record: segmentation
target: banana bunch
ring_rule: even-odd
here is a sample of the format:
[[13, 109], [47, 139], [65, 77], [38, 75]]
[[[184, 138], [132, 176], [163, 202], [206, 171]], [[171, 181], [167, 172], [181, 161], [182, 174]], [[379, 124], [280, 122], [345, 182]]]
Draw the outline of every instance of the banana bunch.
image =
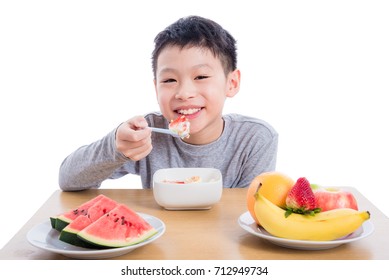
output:
[[353, 232], [361, 226], [364, 222], [370, 218], [370, 213], [367, 211], [358, 211], [353, 209], [345, 208], [336, 209], [318, 213], [313, 216], [292, 213], [286, 219], [285, 214], [285, 210], [279, 207], [271, 202], [257, 191], [254, 209], [255, 215], [260, 222], [261, 226], [271, 234], [277, 237], [300, 240], [321, 241], [328, 241], [337, 239], [345, 236]]

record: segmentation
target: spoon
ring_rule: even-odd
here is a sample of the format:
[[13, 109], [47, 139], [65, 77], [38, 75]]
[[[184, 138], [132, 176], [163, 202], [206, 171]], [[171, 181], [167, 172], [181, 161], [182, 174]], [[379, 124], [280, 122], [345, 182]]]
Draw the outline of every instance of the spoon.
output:
[[172, 136], [175, 137], [181, 138], [181, 136], [174, 132], [168, 129], [164, 129], [160, 128], [150, 127], [153, 132], [167, 134]]

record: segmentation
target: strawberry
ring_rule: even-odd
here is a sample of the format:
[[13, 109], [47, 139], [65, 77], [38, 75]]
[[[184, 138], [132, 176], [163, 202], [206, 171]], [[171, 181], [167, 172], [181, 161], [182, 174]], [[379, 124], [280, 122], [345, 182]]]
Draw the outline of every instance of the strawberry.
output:
[[297, 180], [295, 184], [289, 192], [286, 199], [286, 208], [285, 217], [288, 217], [291, 213], [303, 214], [316, 215], [314, 214], [320, 212], [320, 208], [317, 208], [315, 197], [310, 185], [309, 181], [304, 177], [302, 177]]

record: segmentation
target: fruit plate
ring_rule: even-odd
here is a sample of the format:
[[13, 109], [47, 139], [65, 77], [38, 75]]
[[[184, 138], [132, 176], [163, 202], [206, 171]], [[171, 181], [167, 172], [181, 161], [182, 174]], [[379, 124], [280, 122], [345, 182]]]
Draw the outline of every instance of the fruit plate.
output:
[[362, 226], [357, 230], [349, 235], [340, 239], [329, 241], [313, 241], [295, 240], [275, 237], [269, 233], [263, 228], [257, 225], [251, 216], [249, 212], [245, 212], [238, 218], [238, 223], [243, 229], [252, 234], [268, 241], [279, 246], [288, 248], [304, 250], [321, 250], [330, 249], [341, 245], [359, 240], [368, 236], [374, 231], [374, 227], [372, 223], [368, 220], [364, 222]]
[[166, 228], [165, 224], [157, 218], [143, 213], [137, 213], [142, 217], [156, 229], [157, 233], [145, 241], [129, 246], [117, 248], [103, 249], [91, 249], [74, 246], [63, 241], [59, 240], [59, 232], [51, 227], [50, 220], [36, 225], [27, 233], [27, 240], [34, 246], [45, 250], [63, 255], [71, 258], [82, 259], [101, 259], [117, 257], [128, 253], [135, 249], [150, 243], [162, 236]]

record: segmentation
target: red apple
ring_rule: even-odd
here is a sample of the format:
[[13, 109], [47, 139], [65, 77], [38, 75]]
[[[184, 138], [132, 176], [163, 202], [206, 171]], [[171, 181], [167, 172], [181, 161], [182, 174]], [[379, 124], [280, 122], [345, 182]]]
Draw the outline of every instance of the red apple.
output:
[[316, 203], [318, 208], [321, 208], [321, 212], [327, 211], [332, 209], [343, 208], [349, 208], [353, 209], [358, 210], [358, 207], [356, 199], [353, 194], [340, 188], [319, 188], [313, 190], [314, 192]]

